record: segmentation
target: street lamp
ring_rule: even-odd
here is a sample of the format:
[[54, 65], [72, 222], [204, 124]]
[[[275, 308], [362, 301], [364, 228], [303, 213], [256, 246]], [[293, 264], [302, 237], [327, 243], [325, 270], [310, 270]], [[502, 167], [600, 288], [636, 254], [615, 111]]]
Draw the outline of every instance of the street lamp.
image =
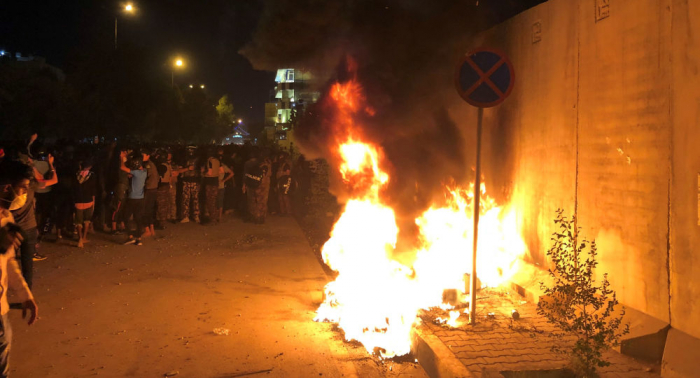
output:
[[206, 86], [202, 84], [200, 87], [202, 89], [206, 88], [204, 87]]
[[193, 88], [193, 85], [191, 84], [190, 83], [189, 88]]
[[171, 69], [171, 87], [174, 87], [174, 71], [176, 68], [181, 69], [184, 65], [184, 63], [182, 59], [180, 58], [176, 58]]
[[238, 119], [238, 123], [241, 124], [242, 123], [242, 119]]
[[[124, 13], [128, 14], [132, 14], [136, 11], [134, 7], [131, 3], [127, 3], [124, 7]], [[114, 34], [115, 40], [115, 51], [117, 48], [118, 26], [118, 16], [115, 16], [115, 30]]]

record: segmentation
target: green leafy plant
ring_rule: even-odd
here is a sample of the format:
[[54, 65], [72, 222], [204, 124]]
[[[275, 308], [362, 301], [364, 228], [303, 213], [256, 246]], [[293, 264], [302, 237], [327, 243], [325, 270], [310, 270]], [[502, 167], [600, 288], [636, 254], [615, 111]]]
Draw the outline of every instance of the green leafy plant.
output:
[[577, 225], [575, 217], [567, 218], [564, 213], [560, 208], [554, 221], [558, 228], [552, 235], [553, 246], [546, 252], [552, 262], [549, 274], [553, 280], [552, 287], [539, 283], [545, 295], [538, 304], [537, 312], [559, 327], [563, 331], [555, 335], [562, 337], [572, 335], [576, 337], [576, 341], [572, 348], [553, 347], [554, 351], [569, 355], [572, 360], [572, 367], [577, 376], [590, 377], [597, 377], [597, 368], [611, 365], [602, 357], [602, 352], [619, 344], [620, 338], [629, 331], [629, 325], [622, 325], [622, 318], [625, 312], [624, 306], [619, 314], [615, 314], [615, 309], [619, 303], [605, 273], [598, 284], [594, 278], [594, 272], [597, 266], [597, 248], [595, 242], [579, 238], [580, 229]]

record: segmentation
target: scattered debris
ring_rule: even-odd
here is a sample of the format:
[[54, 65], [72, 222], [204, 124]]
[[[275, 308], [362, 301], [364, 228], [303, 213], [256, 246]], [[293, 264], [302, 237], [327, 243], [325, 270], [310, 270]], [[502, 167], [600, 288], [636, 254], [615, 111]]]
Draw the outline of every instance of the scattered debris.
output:
[[172, 377], [178, 375], [179, 375], [179, 371], [172, 371], [165, 373], [164, 376], [167, 377]]
[[269, 369], [261, 370], [257, 371], [245, 372], [237, 374], [231, 376], [231, 378], [235, 378], [240, 377], [254, 375], [256, 374], [269, 373], [273, 371], [273, 367]]
[[228, 336], [230, 332], [230, 330], [226, 328], [216, 328], [212, 331], [217, 335]]
[[515, 309], [513, 309], [512, 312], [512, 317], [514, 320], [518, 320], [520, 319], [520, 315], [518, 311]]

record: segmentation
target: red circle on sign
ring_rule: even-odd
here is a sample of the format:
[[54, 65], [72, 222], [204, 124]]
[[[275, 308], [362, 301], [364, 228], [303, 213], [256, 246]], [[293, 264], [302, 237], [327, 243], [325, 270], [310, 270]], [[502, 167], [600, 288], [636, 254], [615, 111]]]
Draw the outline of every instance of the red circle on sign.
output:
[[[482, 108], [487, 108], [496, 106], [500, 104], [509, 96], [513, 89], [515, 78], [515, 72], [512, 63], [503, 52], [495, 49], [482, 47], [474, 50], [466, 54], [459, 60], [455, 70], [455, 85], [458, 93], [462, 99], [471, 105]], [[481, 52], [489, 52], [499, 56], [502, 59], [494, 65], [489, 71], [483, 72], [475, 63], [471, 57]], [[504, 64], [507, 66], [510, 74], [510, 82], [505, 92], [500, 91], [491, 80], [490, 76]], [[466, 90], [462, 89], [460, 77], [461, 70], [464, 64], [470, 64], [480, 77], [476, 83]], [[482, 83], [486, 83], [499, 98], [494, 101], [485, 103], [477, 101], [469, 97]]]

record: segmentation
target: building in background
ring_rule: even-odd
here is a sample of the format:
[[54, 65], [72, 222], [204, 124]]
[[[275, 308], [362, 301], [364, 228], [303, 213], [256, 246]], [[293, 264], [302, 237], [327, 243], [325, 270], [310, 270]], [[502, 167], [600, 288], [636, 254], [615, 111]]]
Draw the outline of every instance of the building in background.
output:
[[271, 91], [270, 101], [265, 106], [265, 133], [268, 139], [283, 148], [291, 151], [294, 147], [293, 128], [296, 118], [304, 113], [308, 105], [317, 102], [320, 96], [320, 91], [316, 88], [319, 81], [309, 70], [289, 68], [277, 69], [275, 89]]

